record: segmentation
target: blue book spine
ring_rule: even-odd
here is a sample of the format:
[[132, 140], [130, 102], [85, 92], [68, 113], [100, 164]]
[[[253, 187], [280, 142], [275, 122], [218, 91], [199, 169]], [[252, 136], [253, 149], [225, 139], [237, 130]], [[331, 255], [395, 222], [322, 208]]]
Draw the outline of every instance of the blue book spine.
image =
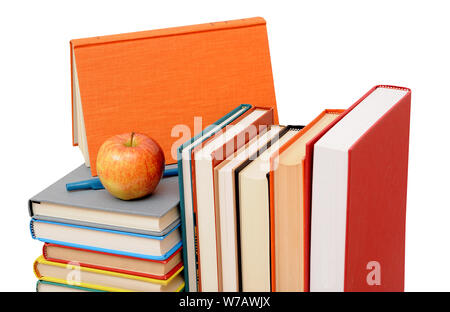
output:
[[151, 255], [135, 253], [118, 250], [104, 248], [86, 245], [79, 244], [51, 239], [52, 238], [38, 237], [36, 236], [34, 230], [34, 223], [38, 222], [58, 225], [68, 227], [72, 227], [91, 230], [96, 231], [106, 232], [123, 235], [147, 238], [148, 239], [163, 240], [181, 225], [175, 226], [172, 230], [163, 236], [153, 236], [135, 233], [127, 232], [83, 226], [50, 221], [31, 219], [30, 224], [30, 230], [32, 238], [43, 242], [61, 245], [78, 248], [102, 252], [115, 254], [140, 258], [152, 260], [166, 260], [176, 251], [182, 246], [182, 242], [179, 242], [171, 248], [168, 252], [163, 255]]

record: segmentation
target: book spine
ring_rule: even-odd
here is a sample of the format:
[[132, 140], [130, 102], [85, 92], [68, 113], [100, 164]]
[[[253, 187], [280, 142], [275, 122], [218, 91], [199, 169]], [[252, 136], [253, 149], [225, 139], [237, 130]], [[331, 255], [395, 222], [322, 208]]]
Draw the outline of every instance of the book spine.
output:
[[74, 90], [73, 85], [74, 87], [73, 74], [74, 69], [73, 66], [73, 45], [71, 40], [70, 42], [70, 73], [71, 79], [70, 77], [71, 88], [70, 86], [71, 92], [71, 101], [72, 105], [71, 109], [72, 117], [72, 145], [74, 146], [78, 146], [78, 144], [75, 140], [75, 127], [74, 122], [75, 124], [74, 100], [73, 102], [74, 96]]
[[43, 247], [42, 248], [42, 254], [44, 258], [44, 259], [49, 260], [48, 257], [47, 249], [48, 245], [48, 243], [44, 243]]
[[34, 220], [33, 218], [30, 222], [30, 232], [33, 239], [36, 239], [36, 237], [34, 229]]
[[33, 271], [35, 275], [39, 280], [40, 278], [41, 280], [42, 276], [39, 271], [38, 268], [38, 264], [39, 264], [38, 260], [35, 260], [33, 264]]
[[[32, 206], [34, 201], [31, 199], [29, 200], [28, 201], [28, 209], [30, 217], [33, 217], [34, 213], [33, 211], [33, 207]], [[37, 201], [36, 203], [38, 203]]]
[[177, 154], [178, 176], [180, 200], [180, 209], [181, 225], [182, 243], [185, 248], [183, 252], [183, 261], [186, 267], [184, 271], [185, 287], [188, 292], [189, 290], [188, 259], [187, 254], [187, 250], [186, 223], [184, 195], [183, 173], [182, 162], [182, 152], [184, 144], [177, 149]]

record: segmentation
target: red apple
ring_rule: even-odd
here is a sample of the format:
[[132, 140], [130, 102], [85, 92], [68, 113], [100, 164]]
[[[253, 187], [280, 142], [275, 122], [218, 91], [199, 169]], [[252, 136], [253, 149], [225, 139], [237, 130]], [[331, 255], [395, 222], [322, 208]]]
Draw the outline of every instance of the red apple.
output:
[[145, 135], [133, 132], [114, 136], [105, 141], [100, 148], [97, 157], [97, 174], [106, 190], [114, 196], [123, 200], [129, 200], [143, 197], [153, 192], [161, 179], [163, 174], [165, 161], [164, 154], [160, 146], [153, 140]]

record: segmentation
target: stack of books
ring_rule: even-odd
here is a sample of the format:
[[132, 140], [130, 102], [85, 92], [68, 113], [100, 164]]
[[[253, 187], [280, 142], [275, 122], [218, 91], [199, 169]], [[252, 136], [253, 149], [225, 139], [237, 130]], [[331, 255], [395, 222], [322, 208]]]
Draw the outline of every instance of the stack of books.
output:
[[[72, 144], [79, 147], [86, 163], [30, 200], [31, 228], [32, 236], [45, 243], [42, 256], [37, 259], [34, 266], [39, 281], [37, 290], [138, 290], [175, 291], [183, 289], [181, 238], [178, 181], [176, 177], [162, 179], [154, 194], [144, 199], [124, 202], [114, 198], [104, 190], [67, 192], [64, 184], [88, 179], [97, 176], [96, 160], [98, 151], [104, 141], [117, 134], [133, 132], [145, 134], [157, 142], [164, 152], [166, 165], [177, 163], [176, 148], [187, 138], [241, 103], [250, 103], [275, 111], [270, 120], [261, 120], [266, 124], [278, 123], [274, 88], [265, 19], [253, 18], [98, 37], [75, 39], [70, 42], [72, 122]], [[251, 105], [243, 105], [242, 110], [249, 110]]]
[[184, 287], [178, 187], [177, 177], [163, 178], [154, 193], [146, 198], [130, 201], [124, 201], [115, 198], [103, 190], [66, 191], [66, 184], [91, 178], [90, 170], [82, 165], [29, 200], [29, 211], [32, 219], [30, 225], [32, 237], [44, 243], [42, 255], [37, 258], [34, 264], [34, 271], [38, 279], [37, 291], [181, 291]]
[[274, 111], [270, 108], [240, 106], [178, 148], [178, 163], [183, 233], [186, 290], [192, 291], [402, 291], [404, 281], [404, 250], [410, 103], [411, 91], [403, 87], [375, 86], [348, 110], [325, 110], [306, 126], [286, 126], [274, 125]]
[[[279, 125], [265, 19], [252, 18], [231, 21], [117, 35], [72, 40], [70, 46], [72, 94], [72, 144], [80, 148], [85, 160], [84, 164], [29, 200], [32, 237], [45, 243], [42, 256], [37, 259], [34, 266], [40, 291], [282, 291], [402, 291], [404, 282], [405, 225], [411, 91], [407, 88], [382, 85], [373, 88], [348, 109], [326, 109], [307, 125]], [[81, 181], [97, 175], [96, 162], [98, 150], [104, 141], [115, 135], [134, 131], [149, 136], [161, 145], [167, 164], [178, 165], [178, 177], [163, 178], [153, 195], [139, 200], [122, 201], [113, 197], [104, 190], [67, 192], [66, 183]]]

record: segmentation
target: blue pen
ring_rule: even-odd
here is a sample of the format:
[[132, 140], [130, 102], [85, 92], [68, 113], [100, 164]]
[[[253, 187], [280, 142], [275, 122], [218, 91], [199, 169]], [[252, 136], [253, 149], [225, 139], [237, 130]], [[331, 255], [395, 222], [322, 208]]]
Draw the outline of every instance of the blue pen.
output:
[[[81, 181], [69, 183], [66, 184], [66, 191], [83, 190], [90, 190], [88, 189], [95, 190], [104, 189], [104, 187], [101, 182], [99, 178], [92, 178], [92, 179]], [[177, 176], [178, 174], [178, 170], [175, 166], [175, 168], [171, 168], [165, 169], [164, 173], [163, 174], [163, 178], [168, 177]]]

